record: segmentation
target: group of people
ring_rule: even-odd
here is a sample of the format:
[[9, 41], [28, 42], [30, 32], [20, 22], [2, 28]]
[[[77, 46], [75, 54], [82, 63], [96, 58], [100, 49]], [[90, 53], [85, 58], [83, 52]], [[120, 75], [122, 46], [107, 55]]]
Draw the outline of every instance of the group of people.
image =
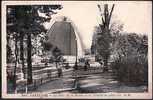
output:
[[[87, 71], [88, 68], [90, 67], [90, 63], [89, 63], [89, 60], [85, 60], [83, 68], [84, 68], [84, 71]], [[77, 63], [76, 61], [74, 66], [74, 68], [76, 70], [78, 69], [78, 67], [81, 67]], [[82, 67], [82, 66], [81, 66]]]
[[[83, 68], [85, 72], [86, 70], [87, 72], [87, 70], [90, 66], [89, 60], [85, 60]], [[59, 77], [61, 77], [63, 75], [62, 68], [60, 67], [57, 68], [58, 76]], [[78, 68], [77, 62], [75, 62], [74, 69], [77, 70]], [[45, 65], [47, 65], [46, 63]]]

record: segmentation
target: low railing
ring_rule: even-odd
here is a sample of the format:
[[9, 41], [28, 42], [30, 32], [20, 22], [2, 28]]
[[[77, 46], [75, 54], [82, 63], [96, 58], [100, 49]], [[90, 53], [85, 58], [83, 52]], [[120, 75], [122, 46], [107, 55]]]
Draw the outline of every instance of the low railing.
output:
[[39, 85], [40, 87], [40, 85], [52, 80], [53, 79], [57, 78], [58, 76], [58, 71], [54, 69], [54, 70], [50, 68], [44, 68], [44, 69], [33, 71], [32, 75], [33, 73], [33, 83], [29, 85], [27, 85], [27, 79], [23, 79], [22, 81], [22, 79], [18, 79], [17, 82], [17, 92], [24, 92], [31, 91], [35, 90]]
[[103, 71], [103, 67], [90, 67], [85, 70], [84, 68], [80, 68], [80, 69], [73, 72], [73, 76], [80, 75], [87, 75], [91, 74], [102, 73]]

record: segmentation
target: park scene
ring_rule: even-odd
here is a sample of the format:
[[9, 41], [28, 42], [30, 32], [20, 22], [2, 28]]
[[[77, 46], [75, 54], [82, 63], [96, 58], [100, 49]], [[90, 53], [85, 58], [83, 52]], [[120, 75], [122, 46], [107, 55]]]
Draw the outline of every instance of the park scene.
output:
[[[142, 17], [149, 10], [148, 3], [130, 3], [125, 6], [120, 6], [123, 4], [111, 3], [103, 3], [103, 1], [97, 1], [86, 3], [76, 2], [75, 4], [72, 2], [67, 2], [59, 4], [37, 5], [7, 5], [6, 39], [7, 43], [6, 48], [6, 62], [6, 66], [7, 94], [28, 93], [44, 92], [51, 93], [107, 93], [111, 92], [120, 93], [143, 93], [148, 91], [148, 35], [149, 33], [147, 23], [148, 19], [143, 19]], [[132, 16], [137, 15], [135, 18]], [[122, 19], [125, 17], [124, 22]], [[129, 13], [133, 11], [135, 13]]]

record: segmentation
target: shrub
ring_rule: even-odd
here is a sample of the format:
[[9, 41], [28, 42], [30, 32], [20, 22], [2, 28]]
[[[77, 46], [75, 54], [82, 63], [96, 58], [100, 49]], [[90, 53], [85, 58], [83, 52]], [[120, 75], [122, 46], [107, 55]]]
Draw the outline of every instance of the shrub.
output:
[[[131, 34], [129, 35], [130, 34], [119, 37], [122, 39], [116, 41], [117, 43], [114, 50], [116, 50], [115, 52], [117, 56], [116, 57], [111, 65], [113, 71], [117, 77], [117, 81], [118, 80], [121, 82], [128, 84], [134, 84], [136, 85], [147, 84], [148, 80], [148, 60], [147, 55], [148, 47], [145, 41], [145, 44], [144, 41], [144, 36], [140, 36]], [[145, 36], [145, 38], [147, 42], [147, 38]]]
[[146, 84], [148, 80], [147, 73], [148, 75], [148, 64], [147, 59], [146, 61], [144, 57], [140, 57], [136, 56], [137, 57], [130, 57], [130, 55], [127, 59], [125, 58], [116, 59], [112, 64], [112, 68], [115, 73], [116, 73], [117, 79], [118, 80], [125, 83], [130, 84], [128, 83], [137, 84]]

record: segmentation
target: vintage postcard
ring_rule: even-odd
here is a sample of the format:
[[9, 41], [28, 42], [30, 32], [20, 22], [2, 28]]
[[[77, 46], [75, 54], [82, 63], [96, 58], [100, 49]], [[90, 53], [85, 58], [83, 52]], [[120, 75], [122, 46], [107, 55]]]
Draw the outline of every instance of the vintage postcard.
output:
[[2, 38], [2, 64], [1, 68], [2, 72], [2, 98], [55, 98], [78, 99], [146, 99], [152, 99], [152, 1], [42, 1], [38, 1], [2, 1], [2, 24], [1, 22], [2, 30], [1, 34]]

